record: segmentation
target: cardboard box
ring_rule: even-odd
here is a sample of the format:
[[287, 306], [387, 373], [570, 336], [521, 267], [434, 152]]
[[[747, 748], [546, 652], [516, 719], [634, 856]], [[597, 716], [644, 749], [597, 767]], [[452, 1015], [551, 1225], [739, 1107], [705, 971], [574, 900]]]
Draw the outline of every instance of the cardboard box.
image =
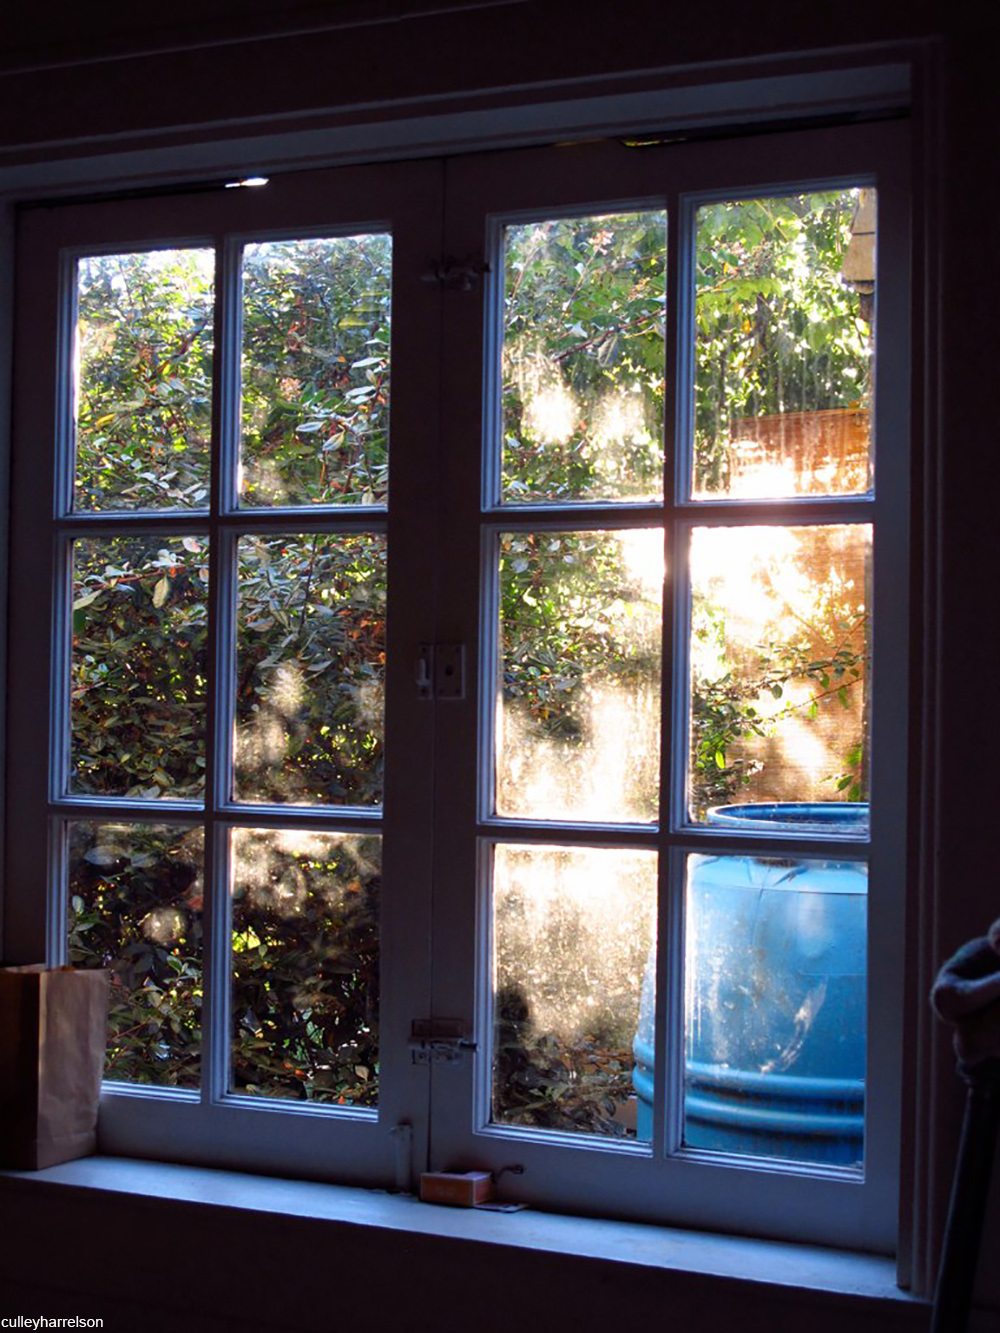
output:
[[422, 1174], [420, 1180], [420, 1197], [422, 1201], [461, 1207], [473, 1207], [481, 1203], [492, 1201], [495, 1197], [495, 1185], [491, 1172], [471, 1171], [463, 1173], [435, 1172]]

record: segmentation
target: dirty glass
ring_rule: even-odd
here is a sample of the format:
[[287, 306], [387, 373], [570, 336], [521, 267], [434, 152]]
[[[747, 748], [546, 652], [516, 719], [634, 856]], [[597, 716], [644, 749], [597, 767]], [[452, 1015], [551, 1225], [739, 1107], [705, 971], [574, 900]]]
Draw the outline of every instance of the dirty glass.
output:
[[[860, 1168], [863, 1159], [864, 1091], [866, 1044], [867, 867], [864, 862], [748, 854], [688, 857], [687, 866], [685, 987], [686, 1063], [684, 1143], [691, 1148]], [[728, 831], [756, 822], [759, 831], [795, 831], [787, 807], [759, 807]], [[867, 810], [863, 806], [845, 815], [861, 831], [867, 827]], [[817, 811], [810, 832], [823, 834], [824, 810]]]
[[666, 215], [655, 210], [608, 215], [546, 219], [504, 228], [504, 298], [502, 369], [502, 498], [504, 502], [655, 499], [663, 495], [663, 414]]
[[493, 1119], [498, 1123], [566, 1132], [648, 1140], [651, 1136], [653, 1060], [633, 1047], [640, 1029], [640, 1014], [654, 1013], [654, 973], [647, 967], [655, 936], [657, 857], [652, 851], [512, 845], [495, 846], [493, 882]]
[[497, 814], [515, 817], [646, 822], [656, 818], [658, 804], [661, 670], [660, 659], [665, 540], [661, 529], [627, 529], [616, 531], [502, 533], [499, 538], [499, 669], [496, 734]]
[[871, 488], [873, 459], [875, 256], [875, 190], [851, 189], [713, 202], [697, 209], [695, 222], [694, 313], [693, 498], [757, 498], [865, 493]]
[[242, 829], [233, 834], [231, 966], [231, 1090], [250, 1095], [339, 1106], [372, 1107], [378, 1100], [379, 908], [381, 876], [381, 839], [373, 835], [294, 830]]

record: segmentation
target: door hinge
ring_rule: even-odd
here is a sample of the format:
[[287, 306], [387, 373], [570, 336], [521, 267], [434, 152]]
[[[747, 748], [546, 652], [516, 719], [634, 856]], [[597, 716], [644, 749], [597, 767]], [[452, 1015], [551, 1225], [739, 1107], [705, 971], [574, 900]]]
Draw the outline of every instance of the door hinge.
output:
[[478, 286], [480, 277], [491, 272], [490, 265], [480, 257], [470, 255], [460, 261], [451, 256], [446, 256], [439, 261], [434, 262], [423, 275], [423, 281], [437, 284], [443, 288], [465, 292], [471, 292]]
[[466, 1025], [462, 1020], [450, 1019], [427, 1019], [412, 1021], [409, 1045], [413, 1064], [428, 1064], [438, 1062], [452, 1064], [460, 1062], [467, 1053], [475, 1052], [478, 1048], [478, 1043], [467, 1036]]

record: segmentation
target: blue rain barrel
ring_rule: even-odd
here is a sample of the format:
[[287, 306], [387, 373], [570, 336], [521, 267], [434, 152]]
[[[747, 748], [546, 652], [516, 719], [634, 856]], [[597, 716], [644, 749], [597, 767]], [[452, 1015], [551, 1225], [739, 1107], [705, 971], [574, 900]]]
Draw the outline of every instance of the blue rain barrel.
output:
[[[830, 1164], [855, 1165], [862, 1161], [864, 1116], [867, 874], [863, 863], [782, 858], [780, 845], [771, 844], [766, 855], [696, 855], [691, 858], [687, 907], [685, 1144], [696, 1148]], [[734, 830], [785, 831], [817, 836], [867, 833], [867, 803], [755, 803], [711, 809], [708, 823]], [[634, 1048], [639, 1138], [652, 1137], [654, 990], [652, 961], [644, 981]]]

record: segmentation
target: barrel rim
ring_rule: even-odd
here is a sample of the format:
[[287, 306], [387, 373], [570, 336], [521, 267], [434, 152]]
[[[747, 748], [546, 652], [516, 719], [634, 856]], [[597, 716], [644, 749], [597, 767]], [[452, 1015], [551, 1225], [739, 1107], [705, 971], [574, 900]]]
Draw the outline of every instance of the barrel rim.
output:
[[870, 826], [870, 808], [868, 802], [830, 801], [826, 802], [754, 802], [729, 804], [709, 808], [706, 817], [709, 825], [717, 828], [776, 831], [801, 833], [816, 833], [827, 836], [867, 836]]

